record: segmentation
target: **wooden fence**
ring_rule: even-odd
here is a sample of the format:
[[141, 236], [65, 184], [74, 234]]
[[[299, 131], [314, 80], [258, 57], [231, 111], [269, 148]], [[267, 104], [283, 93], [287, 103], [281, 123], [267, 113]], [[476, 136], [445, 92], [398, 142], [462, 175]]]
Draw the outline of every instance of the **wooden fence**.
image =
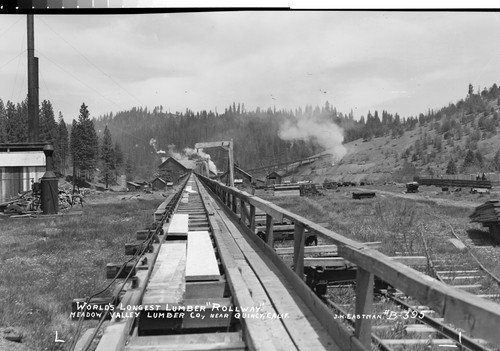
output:
[[[371, 350], [371, 319], [356, 318], [354, 334], [345, 327], [304, 282], [304, 262], [305, 230], [331, 239], [337, 246], [339, 255], [357, 266], [356, 302], [355, 316], [372, 315], [374, 275], [378, 277], [442, 315], [446, 323], [451, 323], [476, 338], [481, 338], [496, 345], [500, 344], [500, 334], [498, 330], [500, 323], [500, 305], [480, 298], [467, 292], [460, 291], [400, 263], [396, 262], [385, 255], [363, 244], [344, 237], [313, 222], [262, 199], [234, 188], [228, 187], [219, 182], [200, 176], [199, 177], [204, 183], [220, 200], [239, 222], [243, 230], [271, 260], [278, 268], [301, 298], [314, 313], [342, 350], [351, 351]], [[281, 222], [284, 218], [294, 222], [294, 239], [293, 270], [289, 268], [273, 249], [273, 221]], [[255, 234], [255, 215], [257, 209], [266, 214], [266, 243]]]

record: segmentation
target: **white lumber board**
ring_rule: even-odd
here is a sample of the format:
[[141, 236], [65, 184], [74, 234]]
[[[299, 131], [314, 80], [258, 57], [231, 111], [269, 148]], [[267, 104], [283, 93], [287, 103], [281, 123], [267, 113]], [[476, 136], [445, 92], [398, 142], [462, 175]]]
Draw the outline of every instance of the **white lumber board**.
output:
[[212, 280], [220, 278], [220, 273], [212, 242], [208, 231], [188, 231], [187, 246], [186, 277], [186, 281], [203, 280]]
[[[330, 253], [337, 254], [338, 249], [337, 245], [319, 245], [315, 246], [308, 246], [304, 248], [304, 254], [309, 254]], [[276, 253], [280, 255], [286, 255], [293, 254], [294, 247], [284, 247], [282, 248], [275, 248]], [[373, 249], [377, 249], [381, 247], [381, 242], [366, 242], [365, 245]], [[275, 229], [277, 226], [272, 227]]]
[[[304, 260], [304, 266], [308, 267], [313, 266], [339, 267], [351, 267], [355, 266], [355, 265], [341, 257], [313, 257], [315, 258], [305, 257]], [[389, 258], [395, 261], [406, 265], [419, 266], [425, 265], [427, 262], [427, 258], [424, 256], [395, 256]]]
[[455, 246], [458, 250], [462, 251], [466, 250], [466, 248], [465, 244], [461, 241], [455, 238], [450, 238], [448, 241]]
[[168, 234], [183, 234], [187, 235], [188, 231], [189, 214], [181, 214], [177, 213], [172, 216], [172, 219], [168, 228]]
[[143, 298], [143, 304], [166, 304], [179, 303], [184, 300], [185, 290], [185, 276], [186, 254], [186, 242], [167, 242], [163, 243], [158, 254], [153, 272]]

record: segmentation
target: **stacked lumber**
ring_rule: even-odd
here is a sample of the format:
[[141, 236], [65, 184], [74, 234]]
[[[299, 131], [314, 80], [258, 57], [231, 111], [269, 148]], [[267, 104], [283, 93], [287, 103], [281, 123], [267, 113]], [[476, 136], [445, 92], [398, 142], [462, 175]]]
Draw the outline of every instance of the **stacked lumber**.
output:
[[297, 196], [301, 195], [300, 192], [300, 185], [294, 184], [288, 184], [286, 185], [275, 185], [274, 188], [274, 196]]
[[375, 197], [375, 193], [373, 192], [353, 192], [352, 197], [353, 199], [357, 199], [370, 198]]
[[323, 195], [318, 189], [316, 184], [301, 184], [300, 187], [300, 196], [314, 196]]
[[475, 188], [484, 188], [491, 189], [492, 185], [490, 180], [469, 180], [453, 179], [419, 178], [414, 179], [421, 185], [429, 186], [433, 185], [439, 187], [453, 187], [468, 188], [466, 187]]
[[469, 217], [472, 222], [484, 223], [495, 222], [500, 222], [500, 201], [496, 200], [491, 200], [493, 201], [488, 201], [482, 205], [476, 207], [473, 213]]

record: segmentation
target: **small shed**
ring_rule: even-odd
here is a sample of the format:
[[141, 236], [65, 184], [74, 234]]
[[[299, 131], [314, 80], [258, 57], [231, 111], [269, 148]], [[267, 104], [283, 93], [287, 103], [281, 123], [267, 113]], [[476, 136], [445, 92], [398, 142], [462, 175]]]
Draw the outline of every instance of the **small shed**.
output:
[[135, 182], [127, 181], [127, 189], [130, 191], [137, 191], [141, 190], [141, 185]]
[[16, 197], [18, 193], [30, 190], [33, 182], [39, 182], [45, 172], [45, 156], [43, 150], [45, 143], [14, 143], [10, 144], [0, 144], [0, 201], [5, 201], [12, 197]]
[[159, 165], [159, 175], [164, 181], [178, 183], [179, 181], [186, 173], [189, 174], [195, 169], [196, 165], [194, 161], [188, 160], [179, 160], [169, 157], [163, 163]]
[[283, 174], [279, 172], [275, 171], [273, 171], [266, 176], [266, 183], [269, 187], [269, 185], [280, 184], [282, 183]]
[[166, 187], [167, 183], [167, 182], [160, 177], [157, 177], [151, 181], [151, 186], [152, 190], [162, 190]]

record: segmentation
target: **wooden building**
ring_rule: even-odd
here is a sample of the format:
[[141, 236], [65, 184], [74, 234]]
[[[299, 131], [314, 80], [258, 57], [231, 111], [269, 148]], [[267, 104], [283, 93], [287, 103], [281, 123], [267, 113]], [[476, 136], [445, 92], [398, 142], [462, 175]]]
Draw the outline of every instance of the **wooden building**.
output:
[[273, 171], [266, 176], [266, 183], [269, 187], [269, 185], [280, 184], [282, 183], [283, 174], [282, 174], [279, 172]]
[[135, 183], [137, 182], [127, 181], [127, 190], [130, 191], [138, 191], [142, 189], [142, 188], [141, 184]]
[[46, 170], [45, 166], [46, 162], [43, 150], [45, 143], [17, 143], [13, 144], [0, 144], [0, 201], [3, 202], [13, 197], [17, 197], [18, 194], [32, 189], [32, 183], [40, 181]]
[[151, 181], [151, 187], [153, 191], [156, 190], [162, 190], [166, 188], [167, 182], [160, 177], [157, 177]]
[[196, 165], [194, 161], [188, 160], [177, 160], [169, 156], [159, 167], [159, 176], [167, 182], [174, 182], [174, 184], [177, 184], [182, 176], [189, 174], [194, 170]]

